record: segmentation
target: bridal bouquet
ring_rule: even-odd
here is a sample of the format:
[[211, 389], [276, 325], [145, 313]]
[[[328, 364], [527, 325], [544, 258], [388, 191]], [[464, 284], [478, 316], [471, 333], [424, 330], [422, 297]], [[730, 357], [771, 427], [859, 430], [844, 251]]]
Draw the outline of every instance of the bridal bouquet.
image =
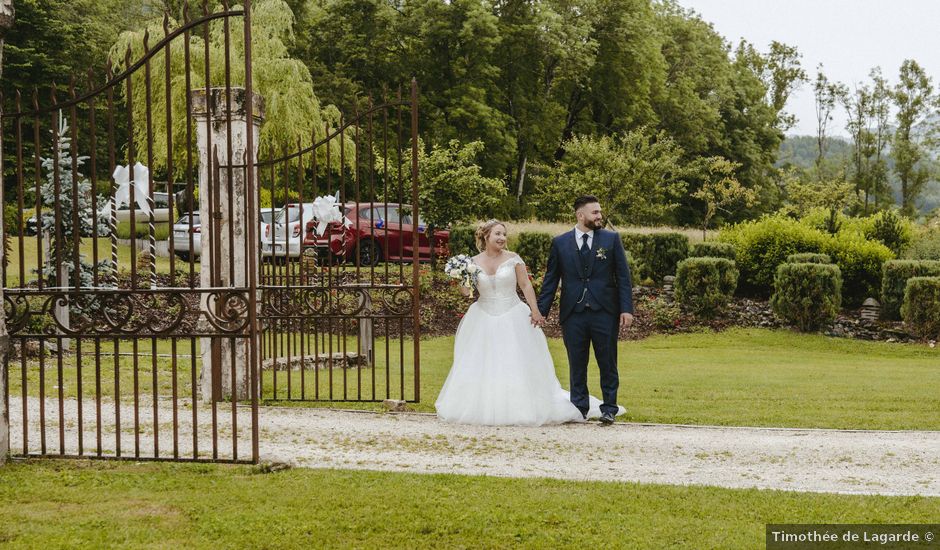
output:
[[461, 254], [448, 259], [444, 267], [444, 272], [451, 278], [458, 280], [460, 285], [469, 288], [476, 288], [477, 276], [480, 270], [478, 266], [471, 261], [470, 257], [464, 254]]

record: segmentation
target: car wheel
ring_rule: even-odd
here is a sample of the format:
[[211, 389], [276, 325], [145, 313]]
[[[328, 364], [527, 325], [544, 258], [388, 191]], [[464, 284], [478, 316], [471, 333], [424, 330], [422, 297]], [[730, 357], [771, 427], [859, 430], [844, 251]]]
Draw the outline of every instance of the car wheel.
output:
[[358, 242], [358, 253], [360, 266], [373, 266], [378, 264], [381, 260], [381, 250], [375, 241], [367, 240]]

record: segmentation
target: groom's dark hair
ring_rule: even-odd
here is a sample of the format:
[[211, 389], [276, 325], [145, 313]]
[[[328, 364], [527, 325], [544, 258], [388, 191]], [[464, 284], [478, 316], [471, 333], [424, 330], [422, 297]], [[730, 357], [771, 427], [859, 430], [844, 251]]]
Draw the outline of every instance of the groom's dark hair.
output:
[[599, 202], [598, 197], [591, 195], [582, 195], [575, 199], [574, 204], [574, 210], [576, 211], [586, 204]]

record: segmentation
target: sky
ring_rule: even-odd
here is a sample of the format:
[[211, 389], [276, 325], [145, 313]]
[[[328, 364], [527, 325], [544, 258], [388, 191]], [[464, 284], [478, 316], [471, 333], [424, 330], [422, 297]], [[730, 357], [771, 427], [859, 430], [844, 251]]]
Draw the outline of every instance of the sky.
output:
[[[936, 90], [940, 76], [940, 0], [678, 0], [679, 4], [695, 11], [731, 43], [736, 44], [742, 38], [753, 44], [761, 51], [766, 51], [773, 40], [797, 47], [802, 56], [802, 65], [811, 81], [815, 78], [817, 64], [822, 63], [829, 80], [843, 82], [852, 90], [855, 84], [867, 82], [870, 69], [879, 65], [885, 77], [894, 85], [902, 61], [909, 58], [917, 61], [932, 78]], [[816, 135], [816, 114], [811, 82], [807, 82], [791, 95], [786, 110], [796, 115], [799, 122], [787, 133], [793, 135]], [[846, 136], [844, 109], [836, 113], [829, 134]]]

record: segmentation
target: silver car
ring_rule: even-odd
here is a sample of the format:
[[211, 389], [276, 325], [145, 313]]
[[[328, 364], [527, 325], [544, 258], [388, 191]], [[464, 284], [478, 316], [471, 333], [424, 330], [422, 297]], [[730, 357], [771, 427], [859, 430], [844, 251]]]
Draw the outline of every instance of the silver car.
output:
[[[200, 217], [199, 212], [191, 212], [193, 213], [183, 215], [177, 220], [173, 226], [172, 235], [172, 242], [175, 254], [184, 261], [188, 261], [190, 257], [197, 258], [201, 255], [201, 234]], [[190, 250], [190, 216], [192, 216], [192, 250]]]

